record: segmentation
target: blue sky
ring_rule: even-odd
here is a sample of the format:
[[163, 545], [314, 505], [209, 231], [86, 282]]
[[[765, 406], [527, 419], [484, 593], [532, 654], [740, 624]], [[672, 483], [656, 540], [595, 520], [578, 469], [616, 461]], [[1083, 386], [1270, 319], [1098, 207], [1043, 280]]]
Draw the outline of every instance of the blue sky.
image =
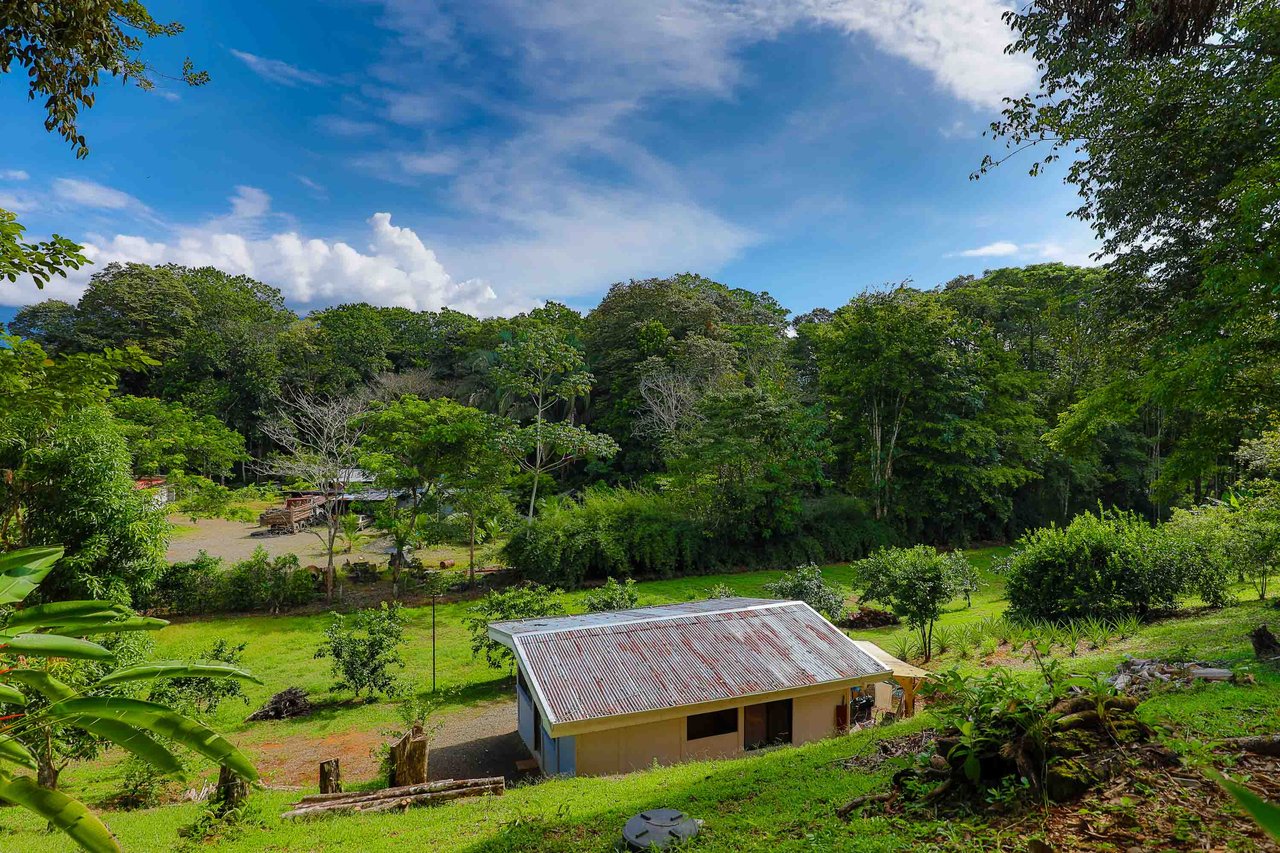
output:
[[[93, 150], [79, 162], [60, 139], [43, 131], [38, 105], [27, 102], [21, 76], [0, 77], [0, 110], [6, 143], [0, 154], [0, 206], [16, 210], [34, 236], [57, 232], [83, 242], [98, 265], [114, 259], [213, 265], [272, 283], [300, 310], [354, 300], [432, 309], [445, 305], [480, 314], [513, 313], [550, 298], [588, 309], [614, 281], [695, 270], [735, 286], [770, 291], [795, 311], [838, 306], [865, 288], [907, 279], [926, 286], [991, 267], [1054, 260], [1084, 263], [1095, 245], [1087, 228], [1065, 216], [1078, 202], [1057, 173], [1030, 179], [1022, 161], [975, 182], [968, 175], [994, 144], [978, 134], [998, 112], [1000, 96], [1025, 92], [1035, 81], [1030, 63], [1005, 56], [1001, 0], [609, 0], [424, 2], [413, 0], [229, 3], [192, 1], [148, 3], [158, 18], [181, 18], [188, 32], [153, 48], [156, 66], [175, 71], [186, 54], [211, 73], [210, 85], [192, 90], [170, 80], [148, 93], [109, 81], [81, 125]], [[0, 305], [24, 304], [50, 295], [75, 299], [88, 273], [37, 292], [31, 284], [0, 285]]]

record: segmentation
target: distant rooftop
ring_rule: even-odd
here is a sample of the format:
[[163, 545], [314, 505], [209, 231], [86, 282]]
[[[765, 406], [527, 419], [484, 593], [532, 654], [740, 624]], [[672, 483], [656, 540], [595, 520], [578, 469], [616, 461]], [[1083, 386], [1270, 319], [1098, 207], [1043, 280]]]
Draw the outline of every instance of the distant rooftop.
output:
[[889, 675], [891, 669], [868, 653], [804, 602], [745, 598], [729, 598], [562, 617], [496, 622], [489, 625], [489, 636], [511, 648], [553, 735], [585, 729], [582, 724], [603, 719], [769, 694], [830, 683], [834, 685]]

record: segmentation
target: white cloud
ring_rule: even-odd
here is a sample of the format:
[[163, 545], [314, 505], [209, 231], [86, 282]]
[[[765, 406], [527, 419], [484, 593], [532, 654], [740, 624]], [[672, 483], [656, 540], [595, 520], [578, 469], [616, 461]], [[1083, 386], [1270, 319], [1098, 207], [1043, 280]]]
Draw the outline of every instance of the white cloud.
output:
[[963, 257], [999, 257], [1017, 254], [1020, 250], [1018, 244], [1008, 241], [999, 241], [974, 248], [963, 250], [954, 254]]
[[[33, 195], [29, 193], [19, 192], [15, 193], [7, 192], [0, 192], [0, 208], [15, 213], [22, 214], [36, 210], [39, 206]], [[0, 283], [1, 288], [4, 283]]]
[[315, 120], [315, 124], [322, 130], [336, 136], [355, 137], [371, 135], [379, 130], [379, 126], [374, 122], [359, 120], [337, 115], [322, 115]]
[[171, 262], [189, 266], [213, 266], [232, 274], [245, 274], [280, 288], [290, 303], [304, 309], [347, 301], [366, 301], [376, 304], [402, 306], [417, 310], [448, 307], [479, 314], [521, 310], [531, 306], [509, 298], [501, 303], [487, 281], [473, 280], [456, 281], [413, 230], [392, 224], [390, 213], [379, 212], [368, 219], [368, 243], [360, 249], [343, 241], [304, 236], [295, 230], [279, 231], [256, 237], [231, 229], [230, 225], [251, 226], [270, 215], [267, 195], [254, 187], [238, 187], [231, 200], [231, 214], [193, 227], [178, 228], [158, 239], [126, 234], [84, 240], [84, 252], [95, 264], [72, 273], [67, 280], [55, 280], [41, 292], [29, 279], [19, 281], [16, 287], [0, 288], [0, 300], [10, 304], [25, 304], [53, 297], [76, 300], [92, 272], [113, 261], [158, 264]]
[[11, 169], [9, 170], [0, 170], [0, 180], [11, 181], [25, 181], [29, 179], [29, 175], [26, 171], [18, 169]]
[[146, 210], [145, 205], [128, 193], [91, 181], [67, 178], [58, 178], [52, 183], [53, 196], [59, 200], [75, 206], [112, 210]]
[[254, 54], [231, 48], [232, 55], [243, 62], [250, 70], [268, 81], [291, 87], [321, 85], [329, 81], [325, 75], [303, 69], [280, 60], [258, 56]]
[[328, 194], [326, 187], [306, 175], [300, 174], [293, 176], [317, 198], [325, 198]]
[[402, 169], [410, 175], [446, 175], [454, 173], [458, 169], [459, 159], [457, 155], [446, 152], [433, 152], [422, 154], [399, 154], [397, 159]]

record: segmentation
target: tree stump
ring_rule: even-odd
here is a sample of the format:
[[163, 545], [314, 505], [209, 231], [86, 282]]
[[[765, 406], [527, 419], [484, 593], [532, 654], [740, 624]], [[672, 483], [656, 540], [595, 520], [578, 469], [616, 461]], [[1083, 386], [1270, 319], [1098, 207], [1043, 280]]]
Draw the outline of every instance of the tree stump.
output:
[[389, 784], [393, 787], [422, 784], [427, 781], [427, 757], [429, 741], [420, 724], [416, 724], [391, 748], [391, 767]]
[[1269, 629], [1266, 624], [1262, 624], [1251, 633], [1250, 637], [1256, 657], [1263, 660], [1272, 658], [1280, 657], [1280, 642]]
[[249, 790], [249, 783], [224, 766], [220, 768], [218, 780], [211, 802], [215, 812], [220, 818], [230, 811], [239, 807], [247, 797]]
[[333, 793], [341, 793], [342, 789], [341, 785], [340, 766], [339, 759], [335, 758], [319, 763], [319, 791], [324, 794]]

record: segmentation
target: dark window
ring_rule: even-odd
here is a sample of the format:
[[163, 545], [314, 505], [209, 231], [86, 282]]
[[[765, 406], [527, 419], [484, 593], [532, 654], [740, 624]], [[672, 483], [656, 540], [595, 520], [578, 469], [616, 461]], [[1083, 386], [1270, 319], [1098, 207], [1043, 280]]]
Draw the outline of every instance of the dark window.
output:
[[792, 743], [792, 699], [784, 699], [772, 702], [746, 706], [744, 710], [744, 747], [749, 750], [780, 743]]
[[718, 711], [687, 716], [687, 739], [691, 741], [698, 739], [738, 732], [738, 710], [734, 708]]
[[522, 670], [517, 669], [517, 685], [522, 688], [527, 695], [531, 696], [531, 692]]
[[533, 746], [532, 748], [534, 752], [540, 753], [542, 748], [542, 724], [540, 713], [536, 705], [534, 705], [533, 712], [533, 722], [534, 726], [533, 739]]

